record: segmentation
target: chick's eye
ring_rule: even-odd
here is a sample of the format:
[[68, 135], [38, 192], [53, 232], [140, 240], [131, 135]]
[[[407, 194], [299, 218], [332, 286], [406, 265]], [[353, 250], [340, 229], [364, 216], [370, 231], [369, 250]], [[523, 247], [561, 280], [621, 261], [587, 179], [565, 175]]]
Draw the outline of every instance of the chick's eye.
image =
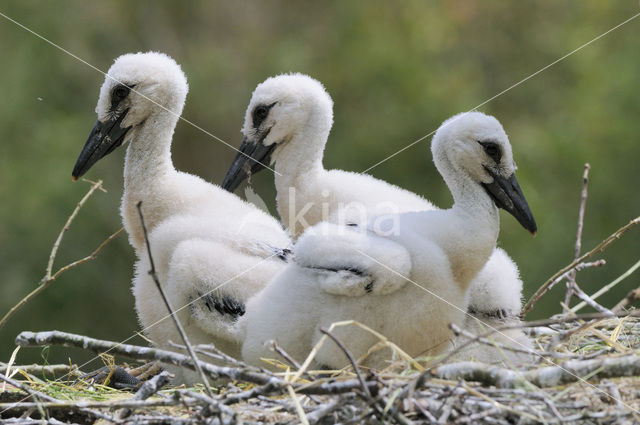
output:
[[259, 105], [254, 109], [252, 115], [254, 128], [258, 128], [267, 117], [271, 108], [277, 103], [273, 103], [269, 105]]
[[501, 157], [501, 151], [498, 145], [494, 143], [488, 142], [482, 143], [481, 141], [481, 144], [483, 147], [488, 156], [492, 158], [496, 163], [500, 161]]
[[129, 94], [130, 90], [127, 86], [121, 85], [117, 85], [113, 90], [112, 95], [112, 99], [118, 101], [119, 101], [125, 98]]
[[267, 117], [269, 110], [266, 106], [258, 106], [254, 111], [254, 121], [261, 121], [265, 119]]

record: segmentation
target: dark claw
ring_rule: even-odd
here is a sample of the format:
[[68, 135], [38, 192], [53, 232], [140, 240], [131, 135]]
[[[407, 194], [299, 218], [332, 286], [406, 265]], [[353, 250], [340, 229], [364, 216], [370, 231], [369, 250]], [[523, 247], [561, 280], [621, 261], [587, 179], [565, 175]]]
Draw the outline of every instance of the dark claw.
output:
[[276, 250], [278, 258], [286, 262], [287, 262], [292, 253], [293, 252], [289, 249], [285, 249], [278, 249]]
[[373, 288], [375, 281], [372, 281], [366, 285], [364, 289], [365, 289], [366, 293], [368, 294], [372, 293], [373, 289]]
[[241, 302], [227, 295], [221, 294], [207, 294], [202, 297], [207, 308], [212, 312], [214, 310], [223, 315], [227, 315], [231, 316], [233, 320], [237, 320], [237, 318], [245, 314], [245, 305]]
[[122, 367], [116, 367], [104, 366], [104, 367], [88, 373], [81, 377], [80, 379], [87, 382], [110, 386], [110, 387], [118, 389], [137, 389], [143, 382], [131, 375]]

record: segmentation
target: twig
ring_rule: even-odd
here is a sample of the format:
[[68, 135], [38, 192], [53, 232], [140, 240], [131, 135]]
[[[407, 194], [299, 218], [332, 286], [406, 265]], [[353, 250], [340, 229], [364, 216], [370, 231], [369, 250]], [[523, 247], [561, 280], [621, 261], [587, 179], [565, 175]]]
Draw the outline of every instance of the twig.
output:
[[103, 191], [102, 184], [102, 180], [98, 180], [97, 182], [94, 182], [89, 190], [84, 196], [77, 204], [74, 210], [67, 220], [65, 224], [59, 234], [52, 248], [49, 258], [45, 273], [45, 278], [50, 278], [51, 276], [54, 261], [59, 247], [62, 239], [64, 235], [79, 212], [81, 208], [91, 195], [99, 188]]
[[[11, 368], [13, 370], [19, 370], [23, 371], [28, 374], [36, 376], [54, 376], [57, 374], [68, 374], [78, 370], [76, 365], [71, 366], [65, 364], [45, 365], [31, 364], [33, 365], [12, 365]], [[7, 365], [0, 361], [0, 369], [5, 369]]]
[[[96, 353], [100, 353], [108, 351], [113, 354], [136, 360], [155, 360], [176, 365], [194, 370], [193, 360], [190, 356], [155, 348], [138, 346], [96, 339], [74, 334], [56, 331], [41, 332], [37, 333], [27, 331], [19, 333], [14, 342], [22, 347], [28, 347], [52, 345], [57, 345], [82, 348]], [[272, 383], [276, 385], [277, 392], [281, 393], [286, 390], [287, 382], [279, 378], [265, 373], [255, 372], [247, 369], [218, 366], [199, 360], [198, 362], [205, 373], [213, 379], [226, 378], [233, 380], [249, 382], [261, 385]], [[318, 381], [313, 383], [296, 386], [296, 391], [302, 394], [316, 394], [320, 395], [337, 394], [351, 391], [360, 386], [360, 382], [355, 379], [338, 382], [323, 383]], [[367, 385], [373, 386], [377, 383], [371, 383]]]
[[269, 394], [274, 392], [274, 390], [278, 389], [278, 385], [274, 382], [270, 382], [265, 385], [253, 388], [249, 390], [234, 394], [231, 394], [224, 398], [223, 403], [229, 405], [239, 403], [262, 395]]
[[530, 383], [539, 387], [553, 387], [574, 382], [585, 376], [596, 373], [599, 379], [635, 376], [640, 375], [640, 357], [636, 355], [628, 355], [617, 357], [612, 357], [589, 360], [572, 360], [564, 362], [560, 365], [539, 368], [521, 373], [517, 373], [511, 370], [475, 362], [462, 362], [439, 366], [431, 370], [432, 374], [442, 379], [455, 380], [461, 379], [480, 382], [486, 385], [491, 385], [501, 388], [515, 388], [521, 386], [525, 386]]
[[[15, 343], [23, 347], [54, 345], [77, 347], [97, 353], [109, 352], [114, 355], [118, 355], [135, 360], [152, 360], [187, 367], [194, 370], [193, 359], [189, 356], [171, 351], [148, 347], [144, 347], [96, 339], [74, 334], [56, 331], [42, 332], [35, 333], [26, 331], [19, 334], [16, 338]], [[217, 379], [221, 377], [261, 384], [265, 384], [273, 378], [265, 374], [246, 371], [242, 369], [218, 366], [198, 360], [198, 362], [205, 372], [213, 379]]]
[[150, 264], [150, 268], [149, 273], [153, 279], [169, 313], [186, 347], [189, 354], [193, 361], [193, 364], [203, 383], [207, 393], [210, 398], [213, 398], [214, 396], [207, 378], [202, 369], [196, 355], [180, 322], [174, 312], [157, 276], [153, 259], [147, 231], [141, 207], [142, 205], [142, 201], [138, 201], [137, 206], [139, 214]]
[[95, 182], [78, 204], [62, 229], [54, 245], [50, 254], [48, 264], [45, 272], [45, 276], [41, 279], [36, 288], [28, 294], [9, 310], [0, 320], [0, 330], [12, 316], [28, 302], [49, 286], [63, 273], [82, 264], [96, 259], [101, 250], [125, 229], [121, 228], [106, 239], [88, 256], [68, 264], [62, 267], [52, 274], [52, 267], [62, 238], [68, 229], [71, 223], [78, 213], [80, 209], [86, 201], [98, 188], [102, 189], [101, 187], [102, 181]]
[[[31, 396], [37, 399], [45, 400], [49, 402], [60, 403], [60, 401], [43, 393], [36, 391], [21, 383], [5, 376], [6, 375], [0, 374], [0, 380], [1, 380], [21, 390]], [[79, 411], [90, 415], [96, 418], [104, 419], [116, 423], [120, 423], [120, 421], [114, 418], [95, 410], [83, 407], [79, 407]], [[38, 409], [43, 408], [41, 403], [35, 403]], [[2, 411], [13, 408], [12, 404], [10, 404]]]
[[[607, 292], [612, 288], [625, 279], [639, 268], [640, 268], [640, 261], [638, 261], [620, 276], [610, 283], [604, 286], [590, 297], [595, 300], [603, 294]], [[571, 309], [571, 312], [576, 313], [580, 309], [587, 305], [586, 302], [579, 303]]]
[[[73, 401], [57, 400], [59, 401], [31, 402], [0, 403], [0, 409], [13, 410], [24, 410], [36, 408], [39, 406], [46, 409], [78, 409], [82, 408], [107, 409], [131, 409], [155, 407], [168, 406], [174, 406], [177, 404], [175, 400], [168, 399], [138, 400], [132, 399], [113, 401], [95, 401], [91, 400]], [[196, 404], [194, 403], [186, 403], [189, 404]]]
[[352, 366], [362, 387], [363, 391], [367, 398], [371, 399], [372, 395], [363, 378], [359, 368], [352, 355], [340, 340], [339, 340], [331, 333], [328, 330], [321, 328], [320, 331], [334, 341], [343, 352], [348, 359]]
[[275, 340], [273, 341], [272, 342], [272, 346], [275, 351], [284, 359], [297, 369], [300, 369], [301, 365], [286, 352], [283, 348], [279, 346]]
[[[581, 249], [582, 235], [587, 196], [588, 178], [590, 166], [587, 162], [584, 167], [582, 191], [581, 194], [581, 201], [579, 211], [576, 239], [574, 254], [574, 260], [579, 258]], [[568, 276], [567, 285], [567, 289], [564, 303], [566, 307], [565, 312], [567, 311], [572, 295], [574, 295], [574, 290], [577, 286], [576, 279], [576, 270], [572, 270]]]
[[[275, 351], [293, 366], [297, 369], [300, 369], [301, 365], [294, 359], [292, 358], [290, 354], [286, 352], [283, 348], [279, 346], [275, 340], [271, 343], [273, 343], [273, 347]], [[316, 403], [318, 404], [322, 403], [315, 397], [309, 394], [309, 398]], [[312, 379], [307, 372], [303, 375]]]
[[187, 390], [180, 389], [175, 392], [183, 396], [187, 396], [193, 398], [202, 402], [208, 412], [206, 416], [217, 415], [219, 416], [223, 414], [230, 416], [234, 419], [236, 418], [236, 413], [232, 409], [216, 400], [215, 398], [209, 397], [207, 395]]
[[[255, 371], [260, 369], [248, 365], [226, 354], [219, 350], [212, 344], [200, 344], [193, 347], [195, 352], [216, 360], [239, 367], [249, 368], [253, 368]], [[171, 347], [182, 350], [186, 350], [186, 347], [183, 345], [175, 343], [172, 341], [168, 341], [168, 345]]]
[[613, 307], [612, 311], [616, 313], [623, 311], [631, 304], [636, 301], [640, 300], [640, 287], [629, 292], [626, 297], [619, 302]]
[[615, 317], [614, 313], [610, 310], [596, 302], [590, 297], [576, 284], [572, 288], [573, 294], [577, 296], [589, 305], [595, 309], [600, 312], [608, 315], [612, 317]]
[[[532, 328], [555, 325], [564, 323], [575, 322], [582, 320], [593, 320], [608, 319], [612, 317], [609, 313], [594, 313], [589, 314], [568, 316], [562, 316], [550, 319], [526, 322], [521, 322], [511, 325], [505, 325], [494, 328], [476, 336], [472, 339], [466, 341], [437, 360], [432, 364], [430, 368], [421, 373], [413, 384], [406, 388], [405, 392], [410, 393], [415, 388], [422, 385], [432, 376], [431, 369], [445, 362], [455, 354], [473, 344], [491, 335], [495, 332], [512, 329], [527, 328]], [[546, 352], [538, 352], [534, 351], [531, 353], [552, 364], [546, 357], [565, 357], [557, 353], [551, 352], [549, 346]], [[632, 312], [619, 312], [613, 313], [613, 317], [640, 317], [640, 311]], [[594, 324], [594, 321], [580, 326], [577, 330], [581, 330]], [[571, 333], [572, 334], [576, 332], [575, 328]]]
[[344, 404], [344, 400], [336, 399], [324, 405], [320, 406], [312, 412], [307, 415], [307, 418], [310, 424], [314, 424], [318, 422], [329, 414], [340, 408]]
[[592, 262], [583, 262], [578, 264], [573, 267], [568, 271], [558, 276], [552, 281], [548, 285], [548, 286], [542, 295], [552, 289], [557, 284], [568, 278], [570, 274], [587, 268], [594, 267], [600, 267], [605, 265], [606, 261], [604, 259], [600, 259]]
[[[514, 346], [509, 345], [490, 340], [480, 335], [476, 335], [452, 323], [450, 323], [449, 326], [453, 333], [457, 336], [461, 335], [465, 337], [491, 347], [498, 347], [499, 349], [511, 351], [517, 353], [519, 353], [531, 355], [540, 354], [530, 349], [525, 349]], [[442, 362], [446, 362], [443, 359]]]
[[[328, 330], [321, 328], [320, 331], [334, 341], [343, 352], [349, 361], [356, 374], [366, 398], [369, 402], [373, 402], [373, 407], [380, 412], [378, 413], [384, 414], [385, 407], [376, 403], [365, 381], [355, 360], [344, 344]], [[407, 419], [393, 408], [393, 406], [389, 406], [388, 410], [397, 422], [404, 424], [408, 423]]]
[[608, 237], [602, 241], [594, 248], [557, 272], [544, 283], [540, 287], [527, 302], [523, 308], [521, 315], [524, 315], [530, 311], [538, 300], [548, 291], [549, 287], [558, 277], [563, 275], [574, 268], [579, 264], [583, 262], [595, 254], [604, 250], [612, 243], [616, 240], [621, 238], [627, 231], [639, 223], [640, 223], [640, 216], [632, 220], [626, 225], [621, 227]]

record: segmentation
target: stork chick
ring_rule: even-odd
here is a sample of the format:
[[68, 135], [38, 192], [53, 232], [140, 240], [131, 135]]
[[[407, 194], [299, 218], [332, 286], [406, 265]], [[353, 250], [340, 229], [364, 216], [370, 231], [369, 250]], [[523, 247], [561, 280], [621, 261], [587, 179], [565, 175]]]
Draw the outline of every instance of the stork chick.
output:
[[282, 256], [290, 242], [285, 232], [275, 219], [234, 195], [194, 175], [175, 170], [171, 158], [171, 144], [175, 127], [182, 111], [188, 89], [186, 78], [179, 65], [171, 58], [161, 53], [149, 52], [123, 55], [115, 60], [105, 79], [96, 108], [98, 119], [77, 161], [72, 174], [74, 180], [86, 173], [96, 162], [123, 144], [128, 143], [124, 168], [124, 190], [121, 206], [122, 219], [137, 257], [133, 287], [139, 321], [148, 337], [157, 345], [170, 349], [169, 340], [180, 344], [179, 336], [148, 272], [150, 268], [137, 205], [142, 200], [142, 209], [159, 278], [192, 343], [214, 343], [229, 354], [238, 356], [241, 345], [236, 332], [237, 319], [244, 314], [246, 301], [285, 265]]
[[[383, 334], [411, 356], [434, 355], [445, 350], [452, 336], [447, 323], [462, 324], [466, 310], [467, 291], [472, 279], [482, 268], [494, 250], [499, 230], [499, 207], [509, 211], [529, 232], [536, 233], [536, 224], [514, 174], [516, 168], [507, 136], [497, 119], [477, 112], [460, 114], [443, 123], [432, 139], [432, 151], [435, 164], [453, 195], [454, 205], [451, 209], [399, 213], [375, 218], [366, 224], [366, 233], [353, 227], [323, 223], [307, 230], [294, 246], [295, 260], [247, 305], [247, 314], [240, 320], [247, 330], [242, 352], [246, 361], [256, 364], [270, 355], [266, 342], [274, 340], [297, 361], [303, 360], [321, 336], [321, 329], [341, 320], [356, 320]], [[340, 327], [333, 332], [357, 359], [362, 356], [378, 341], [374, 336], [356, 327]], [[336, 344], [326, 343], [315, 356], [316, 365], [339, 368], [348, 364], [344, 354]], [[367, 361], [373, 367], [385, 366], [390, 354], [379, 352]], [[395, 231], [381, 236], [379, 230], [391, 226]]]

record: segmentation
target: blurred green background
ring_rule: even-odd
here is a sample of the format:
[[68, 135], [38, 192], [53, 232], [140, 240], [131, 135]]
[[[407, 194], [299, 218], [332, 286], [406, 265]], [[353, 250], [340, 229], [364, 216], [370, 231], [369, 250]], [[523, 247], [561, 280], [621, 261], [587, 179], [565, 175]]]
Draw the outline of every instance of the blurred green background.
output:
[[[292, 71], [307, 73], [323, 82], [335, 101], [335, 122], [325, 154], [325, 167], [362, 171], [415, 140], [435, 130], [445, 118], [478, 105], [640, 11], [637, 1], [570, 0], [550, 2], [444, 1], [224, 2], [113, 1], [109, 2], [16, 0], [1, 2], [0, 11], [105, 72], [122, 53], [152, 50], [166, 52], [182, 65], [191, 86], [183, 116], [237, 147], [246, 105], [255, 86], [269, 76]], [[587, 250], [640, 213], [639, 177], [640, 139], [640, 55], [640, 17], [481, 107], [498, 118], [509, 133], [519, 167], [518, 177], [538, 222], [540, 232], [535, 239], [504, 213], [500, 243], [519, 264], [527, 296], [558, 269], [572, 260], [583, 163], [592, 164], [583, 246]], [[52, 244], [64, 222], [90, 185], [71, 181], [71, 169], [95, 119], [94, 109], [103, 75], [0, 16], [0, 220], [0, 315], [33, 289], [43, 274]], [[14, 347], [13, 340], [18, 331], [56, 329], [120, 341], [138, 330], [130, 287], [134, 254], [124, 234], [104, 249], [98, 259], [68, 272], [0, 329], [0, 360], [7, 361]], [[59, 267], [88, 254], [121, 225], [119, 213], [124, 148], [94, 166], [87, 178], [104, 180], [108, 193], [97, 193], [87, 203], [63, 241], [56, 263]], [[452, 200], [427, 153], [429, 138], [371, 170], [371, 174], [427, 196], [443, 208]], [[177, 167], [219, 184], [236, 152], [189, 125], [180, 122], [174, 138], [173, 158]], [[640, 229], [634, 229], [605, 253], [606, 267], [580, 272], [579, 282], [590, 294], [629, 268], [640, 256]], [[544, 317], [559, 311], [564, 283], [541, 301], [530, 318]], [[601, 300], [610, 307], [640, 283], [637, 273]], [[253, 179], [256, 191], [266, 200], [274, 200], [272, 175], [265, 171]], [[51, 348], [48, 361], [80, 361], [91, 356], [78, 350]], [[21, 350], [18, 362], [39, 361], [41, 349]]]

